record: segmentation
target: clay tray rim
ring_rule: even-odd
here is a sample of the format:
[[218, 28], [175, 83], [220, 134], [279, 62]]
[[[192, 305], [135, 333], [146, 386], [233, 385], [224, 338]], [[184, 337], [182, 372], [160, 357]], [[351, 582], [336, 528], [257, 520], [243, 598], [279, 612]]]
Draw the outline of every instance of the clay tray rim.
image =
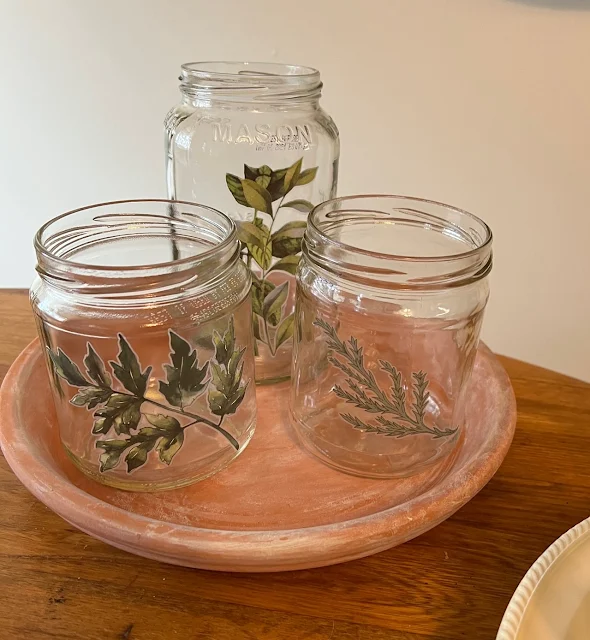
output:
[[[126, 510], [101, 500], [82, 490], [63, 477], [55, 474], [43, 458], [32, 463], [26, 454], [28, 450], [27, 439], [18, 428], [13, 398], [20, 379], [28, 369], [39, 364], [40, 352], [39, 342], [36, 338], [24, 349], [11, 366], [2, 384], [0, 396], [0, 445], [6, 459], [16, 476], [33, 495], [67, 521], [84, 531], [136, 553], [142, 553], [136, 546], [139, 539], [155, 538], [172, 552], [169, 561], [176, 564], [174, 548], [184, 548], [194, 539], [200, 552], [232, 555], [231, 543], [235, 543], [238, 554], [246, 543], [257, 556], [262, 544], [268, 544], [274, 540], [282, 546], [296, 546], [303, 538], [307, 544], [317, 537], [323, 546], [338, 547], [340, 535], [352, 532], [365, 536], [365, 544], [372, 537], [377, 543], [383, 528], [398, 533], [407, 528], [412, 530], [412, 538], [431, 528], [454, 513], [484, 487], [500, 466], [511, 444], [515, 428], [515, 397], [507, 373], [488, 347], [480, 343], [478, 356], [486, 359], [493, 375], [511, 396], [506, 402], [501, 421], [507, 427], [495, 441], [487, 442], [481, 456], [473, 460], [457, 474], [449, 473], [437, 488], [400, 505], [350, 520], [294, 529], [252, 530], [231, 530], [202, 528], [156, 520]], [[387, 527], [395, 518], [411, 508], [421, 507], [418, 516], [407, 519], [400, 525]], [[443, 497], [450, 507], [431, 520], [431, 514]], [[83, 510], [79, 510], [77, 496], [91, 502], [90, 506]], [[475, 479], [478, 488], [475, 493], [469, 489]], [[376, 552], [368, 548], [364, 556]]]

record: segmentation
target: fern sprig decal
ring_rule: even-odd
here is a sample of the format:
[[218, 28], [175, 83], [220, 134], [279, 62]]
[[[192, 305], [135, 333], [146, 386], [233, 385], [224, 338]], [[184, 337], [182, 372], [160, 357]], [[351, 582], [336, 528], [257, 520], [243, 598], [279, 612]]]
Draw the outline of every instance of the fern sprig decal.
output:
[[389, 394], [380, 387], [372, 371], [365, 367], [363, 349], [359, 345], [357, 339], [351, 336], [347, 342], [340, 339], [335, 328], [323, 320], [317, 318], [313, 324], [322, 329], [327, 338], [327, 345], [330, 350], [328, 357], [329, 362], [347, 376], [346, 383], [348, 389], [336, 384], [332, 390], [338, 397], [357, 408], [375, 416], [374, 422], [367, 422], [350, 413], [341, 413], [341, 417], [354, 428], [364, 432], [399, 438], [421, 434], [428, 434], [436, 438], [452, 436], [458, 429], [430, 427], [425, 423], [426, 410], [430, 396], [428, 389], [428, 381], [426, 373], [422, 371], [413, 373], [411, 415], [407, 408], [407, 400], [401, 373], [390, 363], [384, 360], [379, 361], [380, 369], [388, 374], [392, 383]]

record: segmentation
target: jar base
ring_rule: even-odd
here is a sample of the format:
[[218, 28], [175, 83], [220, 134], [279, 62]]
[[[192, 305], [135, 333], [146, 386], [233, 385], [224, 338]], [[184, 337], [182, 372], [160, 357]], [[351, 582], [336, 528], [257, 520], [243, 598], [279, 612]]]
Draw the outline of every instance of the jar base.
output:
[[291, 411], [291, 424], [299, 441], [308, 452], [328, 466], [336, 470], [353, 476], [374, 479], [401, 479], [417, 475], [437, 465], [441, 466], [440, 473], [445, 473], [452, 465], [461, 449], [464, 437], [462, 428], [454, 440], [454, 445], [444, 451], [440, 451], [424, 460], [410, 466], [399, 464], [396, 460], [400, 457], [393, 454], [376, 454], [345, 448], [327, 440], [295, 418]]
[[291, 379], [290, 373], [285, 375], [281, 375], [276, 377], [263, 379], [256, 379], [256, 386], [262, 386], [278, 384], [287, 381]]
[[255, 357], [255, 381], [257, 386], [276, 384], [290, 379], [291, 375], [291, 350], [287, 351], [286, 349], [272, 357], [266, 354], [262, 354]]
[[[247, 437], [236, 452], [234, 448], [222, 450], [218, 459], [210, 463], [206, 469], [188, 477], [163, 482], [145, 481], [129, 479], [122, 479], [98, 472], [91, 469], [72, 453], [66, 445], [63, 446], [69, 458], [78, 470], [91, 479], [101, 484], [124, 491], [148, 493], [173, 490], [185, 487], [207, 479], [226, 468], [241, 455], [248, 445], [255, 431], [255, 424], [249, 428]], [[232, 453], [234, 455], [226, 455], [226, 451]]]

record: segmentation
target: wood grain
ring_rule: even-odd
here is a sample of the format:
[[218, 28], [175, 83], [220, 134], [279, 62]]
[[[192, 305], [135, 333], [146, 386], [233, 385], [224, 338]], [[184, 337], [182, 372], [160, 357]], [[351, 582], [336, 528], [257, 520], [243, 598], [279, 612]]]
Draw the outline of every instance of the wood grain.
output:
[[[366, 559], [327, 568], [283, 574], [226, 574], [172, 567], [120, 552], [77, 531], [28, 494], [1, 458], [0, 469], [0, 595], [3, 605], [0, 639], [153, 640], [169, 639], [252, 640], [492, 640], [511, 594], [530, 565], [555, 538], [588, 515], [590, 508], [590, 385], [519, 361], [502, 359], [513, 382], [520, 412], [514, 443], [500, 471], [481, 493], [447, 522], [405, 545]], [[13, 359], [34, 336], [34, 325], [24, 292], [0, 292], [0, 372], [3, 376]]]

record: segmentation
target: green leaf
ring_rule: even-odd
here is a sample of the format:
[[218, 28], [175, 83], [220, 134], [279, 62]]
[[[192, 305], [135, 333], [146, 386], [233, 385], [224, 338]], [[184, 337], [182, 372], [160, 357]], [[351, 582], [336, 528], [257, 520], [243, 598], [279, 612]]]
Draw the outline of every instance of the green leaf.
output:
[[112, 417], [101, 417], [96, 419], [93, 425], [92, 432], [95, 435], [102, 434], [106, 435], [113, 425], [114, 421]]
[[247, 179], [251, 180], [255, 180], [258, 176], [258, 168], [251, 167], [245, 164], [244, 165], [244, 177]]
[[252, 319], [254, 336], [256, 340], [262, 340], [262, 337], [260, 331], [259, 319], [258, 315], [254, 314], [253, 313]]
[[318, 169], [318, 167], [314, 167], [301, 172], [299, 175], [294, 186], [301, 186], [307, 184], [311, 182], [315, 179]]
[[129, 440], [118, 440], [114, 439], [112, 440], [103, 440], [96, 442], [96, 447], [104, 449], [106, 451], [121, 451], [125, 449], [129, 444]]
[[103, 361], [98, 355], [90, 343], [87, 343], [87, 354], [83, 361], [90, 378], [100, 387], [105, 388], [109, 388], [112, 381], [105, 369]]
[[[223, 336], [221, 336], [217, 331], [213, 331], [213, 341], [215, 348], [215, 357], [218, 362], [225, 364], [229, 359], [230, 355], [227, 353]], [[215, 363], [211, 362], [211, 372], [214, 377], [215, 375]], [[215, 384], [215, 377], [214, 382]]]
[[203, 390], [207, 384], [204, 380], [207, 374], [208, 366], [207, 361], [200, 369], [197, 356], [197, 351], [192, 349], [189, 343], [173, 331], [169, 331], [171, 353], [170, 358], [172, 365], [164, 364], [167, 382], [159, 381], [159, 387], [160, 391], [171, 405], [180, 408], [190, 405]]
[[127, 471], [130, 472], [146, 463], [148, 454], [154, 447], [156, 443], [155, 439], [143, 442], [130, 449], [125, 459], [127, 463]]
[[271, 178], [271, 182], [274, 183], [279, 182], [284, 183], [284, 178], [289, 168], [290, 167], [286, 167], [286, 168], [273, 171], [272, 170]]
[[225, 414], [227, 415], [232, 414], [236, 412], [244, 397], [248, 385], [246, 385], [239, 387], [232, 397], [225, 409]]
[[250, 207], [268, 214], [272, 216], [273, 215], [271, 194], [267, 190], [254, 181], [246, 179], [242, 179], [242, 187], [245, 199]]
[[211, 411], [214, 415], [221, 416], [232, 414], [236, 412], [244, 397], [248, 384], [245, 385], [239, 388], [229, 399], [224, 393], [214, 389], [209, 390], [209, 406]]
[[209, 407], [211, 411], [214, 415], [220, 416], [225, 414], [225, 408], [227, 405], [227, 397], [223, 392], [216, 389], [210, 389], [208, 393], [208, 397]]
[[240, 241], [248, 246], [249, 249], [251, 244], [260, 248], [260, 249], [264, 249], [268, 242], [268, 236], [269, 232], [268, 228], [261, 220], [257, 219], [256, 223], [239, 221], [237, 224], [238, 237]]
[[184, 443], [183, 429], [177, 419], [163, 414], [146, 414], [146, 418], [153, 426], [141, 428], [133, 437], [122, 440], [104, 440], [96, 443], [96, 447], [104, 449], [104, 453], [100, 457], [101, 465], [100, 470], [104, 471], [113, 468], [117, 465], [124, 450], [129, 449], [126, 458], [128, 473], [146, 463], [150, 451], [158, 444], [157, 448], [162, 461], [168, 465]]
[[292, 208], [298, 210], [296, 211], [307, 213], [313, 209], [314, 205], [310, 202], [306, 200], [302, 199], [297, 199], [283, 204], [280, 208]]
[[269, 241], [264, 251], [262, 251], [256, 247], [252, 247], [250, 252], [255, 261], [262, 269], [266, 270], [271, 265], [272, 259], [272, 245], [269, 237]]
[[273, 238], [282, 236], [296, 238], [302, 238], [307, 226], [307, 222], [303, 221], [291, 221], [286, 224], [273, 234]]
[[272, 236], [272, 252], [273, 256], [281, 258], [292, 255], [295, 255], [301, 251], [301, 245], [307, 224], [303, 221], [294, 221], [286, 224]]
[[273, 172], [268, 165], [263, 165], [257, 168], [248, 166], [249, 165], [244, 164], [244, 178], [255, 181], [257, 177], [263, 176], [267, 176], [271, 177]]
[[131, 444], [133, 444], [154, 438], [158, 439], [158, 438], [169, 435], [166, 430], [155, 427], [142, 427], [136, 434], [127, 440]]
[[227, 382], [227, 378], [226, 373], [223, 368], [220, 364], [215, 362], [211, 362], [212, 382], [215, 388], [225, 393], [229, 388]]
[[159, 441], [156, 448], [159, 453], [160, 460], [169, 465], [173, 458], [182, 446], [184, 439], [183, 429], [177, 419], [163, 414], [145, 414], [146, 419], [154, 426], [142, 428], [133, 439], [138, 439]]
[[82, 387], [91, 386], [90, 382], [86, 380], [75, 363], [59, 348], [56, 355], [51, 349], [47, 348], [48, 353], [57, 374], [67, 382], [71, 386]]
[[[161, 433], [161, 435], [174, 435], [183, 430], [178, 420], [174, 417], [162, 414], [147, 414], [146, 412], [145, 416], [149, 423], [156, 427]], [[139, 437], [148, 428], [144, 428], [137, 433]]]
[[251, 291], [252, 305], [253, 312], [259, 316], [262, 316], [262, 311], [264, 300], [268, 293], [276, 287], [272, 282], [265, 280], [253, 279]]
[[287, 298], [288, 292], [288, 282], [283, 282], [282, 284], [274, 289], [265, 297], [263, 305], [262, 314], [267, 320], [272, 316], [276, 314], [280, 315], [281, 309]]
[[279, 324], [282, 318], [282, 310], [278, 310], [273, 313], [269, 314], [266, 320], [267, 320], [268, 325], [272, 326], [273, 327], [277, 327]]
[[104, 440], [96, 442], [96, 447], [104, 449], [104, 453], [100, 457], [100, 471], [104, 472], [114, 468], [118, 465], [121, 456], [123, 452], [129, 445], [128, 440]]
[[100, 472], [104, 472], [109, 470], [117, 466], [120, 460], [122, 452], [112, 451], [110, 452], [105, 452], [101, 455], [99, 459], [100, 465]]
[[210, 363], [212, 379], [208, 394], [209, 408], [213, 414], [221, 417], [235, 412], [243, 399], [248, 383], [242, 385], [243, 363], [240, 364], [246, 348], [236, 348], [233, 318], [231, 316], [228, 328], [222, 337], [214, 331], [214, 342], [216, 346], [215, 360]]
[[121, 413], [119, 419], [115, 418], [115, 429], [116, 431], [118, 425], [121, 432], [128, 432], [133, 429], [136, 429], [141, 418], [141, 413], [140, 411], [141, 403], [132, 401], [128, 405]]
[[259, 175], [255, 180], [256, 184], [263, 188], [262, 189], [266, 190], [269, 185], [271, 181], [271, 177], [266, 175]]
[[285, 194], [295, 187], [300, 175], [303, 158], [301, 158], [287, 169], [284, 180], [284, 190]]
[[302, 244], [302, 239], [290, 238], [282, 237], [273, 242], [272, 252], [275, 257], [285, 257], [291, 255], [296, 255], [301, 252]]
[[235, 200], [239, 204], [247, 207], [250, 206], [245, 197], [242, 185], [242, 181], [239, 177], [232, 174], [226, 173], [226, 183]]
[[240, 377], [236, 375], [238, 370], [238, 366], [241, 361], [246, 349], [244, 346], [241, 350], [239, 349], [234, 350], [230, 358], [227, 369], [229, 375], [233, 380]]
[[260, 267], [265, 271], [270, 266], [272, 259], [272, 242], [269, 228], [264, 223], [261, 219], [256, 218], [254, 223], [241, 223], [244, 224], [252, 224], [258, 231], [256, 243], [246, 243], [249, 252]]
[[420, 371], [412, 374], [414, 380], [413, 385], [413, 393], [415, 400], [414, 404], [412, 406], [412, 410], [417, 421], [424, 421], [426, 407], [427, 407], [430, 394], [427, 390], [429, 384], [427, 379], [426, 372]]
[[229, 320], [228, 327], [224, 334], [223, 338], [225, 347], [226, 359], [226, 363], [230, 363], [232, 355], [235, 349], [235, 336], [234, 319], [232, 315]]
[[184, 433], [182, 430], [174, 436], [167, 438], [162, 438], [157, 446], [157, 450], [159, 453], [160, 460], [169, 466], [174, 457], [182, 447], [184, 439]]
[[278, 327], [275, 338], [276, 349], [285, 342], [293, 336], [294, 328], [294, 314], [291, 314], [282, 320], [282, 321]]
[[143, 398], [151, 372], [152, 367], [147, 367], [143, 374], [140, 368], [140, 364], [136, 355], [123, 335], [119, 333], [119, 350], [118, 358], [119, 362], [109, 362], [115, 375], [125, 388], [139, 398]]
[[113, 426], [117, 434], [123, 433], [129, 434], [131, 430], [136, 429], [139, 423], [141, 416], [140, 408], [144, 399], [130, 396], [125, 394], [113, 393], [104, 407], [97, 409], [94, 413], [95, 418], [106, 419], [96, 421], [93, 428], [93, 433], [106, 433]]
[[267, 189], [271, 195], [272, 201], [275, 201], [286, 195], [284, 178], [289, 168], [286, 168], [271, 172], [271, 181]]
[[289, 273], [294, 276], [296, 273], [300, 258], [300, 256], [296, 255], [288, 255], [280, 260], [271, 267], [269, 271], [281, 271]]
[[87, 406], [88, 409], [94, 409], [97, 405], [107, 401], [113, 393], [111, 389], [106, 389], [98, 387], [84, 387], [70, 400], [70, 403], [76, 406]]
[[234, 321], [231, 315], [227, 329], [222, 336], [216, 331], [213, 332], [213, 343], [215, 347], [215, 358], [219, 364], [224, 365], [228, 364], [232, 355], [235, 345]]
[[278, 170], [272, 172], [270, 184], [266, 187], [271, 196], [272, 201], [277, 200], [284, 196], [295, 187], [307, 184], [311, 182], [315, 179], [318, 167], [311, 168], [301, 172], [302, 162], [302, 158], [290, 167]]

